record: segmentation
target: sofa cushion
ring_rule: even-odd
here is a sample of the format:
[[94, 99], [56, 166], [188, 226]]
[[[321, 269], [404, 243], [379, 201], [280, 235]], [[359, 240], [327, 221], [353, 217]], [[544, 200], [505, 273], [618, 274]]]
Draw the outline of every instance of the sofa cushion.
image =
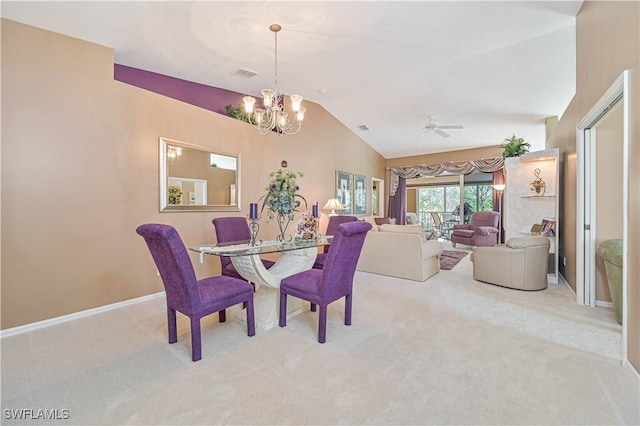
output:
[[380, 232], [389, 232], [404, 233], [415, 234], [421, 236], [422, 240], [426, 242], [427, 238], [423, 229], [418, 225], [403, 225], [383, 224], [378, 227]]
[[466, 238], [470, 238], [475, 234], [475, 230], [467, 229], [456, 229], [455, 231], [455, 235]]
[[374, 218], [376, 224], [379, 225], [387, 224], [391, 224], [390, 218], [388, 217], [384, 217], [380, 218]]

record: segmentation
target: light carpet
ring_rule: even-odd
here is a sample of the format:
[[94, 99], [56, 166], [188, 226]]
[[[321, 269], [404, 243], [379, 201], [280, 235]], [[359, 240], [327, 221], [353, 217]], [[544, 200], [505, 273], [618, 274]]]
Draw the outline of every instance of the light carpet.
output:
[[615, 321], [612, 309], [577, 306], [573, 293], [564, 285], [553, 285], [541, 292], [521, 292], [480, 283], [471, 279], [471, 263], [467, 255], [453, 271], [443, 271], [423, 283], [356, 272], [352, 327], [343, 326], [343, 301], [330, 305], [326, 345], [317, 344], [317, 313], [306, 312], [289, 320], [286, 328], [275, 328], [247, 338], [245, 326], [230, 312], [227, 323], [219, 324], [215, 315], [203, 320], [203, 360], [191, 363], [188, 319], [179, 315], [179, 343], [168, 345], [164, 300], [158, 299], [27, 333], [2, 339], [2, 409], [68, 409], [70, 419], [54, 421], [15, 421], [3, 417], [2, 424], [321, 424], [550, 424], [616, 424], [639, 425], [639, 382], [620, 362], [621, 328]]

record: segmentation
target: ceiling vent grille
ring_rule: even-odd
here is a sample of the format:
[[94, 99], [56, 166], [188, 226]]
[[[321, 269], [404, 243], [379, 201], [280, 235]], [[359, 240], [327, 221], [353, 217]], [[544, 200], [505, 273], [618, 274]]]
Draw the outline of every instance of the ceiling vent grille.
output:
[[367, 128], [369, 127], [365, 125], [361, 125], [357, 127], [362, 131], [368, 131], [371, 129]]
[[232, 75], [242, 78], [249, 79], [254, 77], [258, 75], [258, 73], [250, 70], [239, 68], [231, 72]]

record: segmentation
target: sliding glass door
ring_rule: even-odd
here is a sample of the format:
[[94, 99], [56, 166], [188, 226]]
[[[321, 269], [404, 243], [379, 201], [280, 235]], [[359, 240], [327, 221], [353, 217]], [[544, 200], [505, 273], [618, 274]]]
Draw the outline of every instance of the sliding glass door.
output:
[[[416, 203], [418, 218], [424, 225], [426, 229], [434, 229], [435, 225], [432, 216], [432, 212], [437, 214], [443, 222], [451, 226], [455, 223], [467, 223], [474, 212], [492, 210], [493, 206], [492, 173], [475, 172], [468, 175], [464, 175], [462, 180], [459, 176], [442, 176], [434, 178], [426, 178], [412, 179], [408, 181], [408, 187], [414, 187], [417, 199]], [[461, 208], [461, 193], [463, 197], [463, 208]]]

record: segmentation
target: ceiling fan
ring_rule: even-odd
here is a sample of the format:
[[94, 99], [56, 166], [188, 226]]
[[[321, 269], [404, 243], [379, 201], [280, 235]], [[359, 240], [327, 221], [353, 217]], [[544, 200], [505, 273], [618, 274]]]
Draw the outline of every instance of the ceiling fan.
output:
[[440, 125], [436, 120], [434, 115], [429, 116], [429, 122], [425, 126], [425, 130], [421, 134], [429, 132], [433, 132], [444, 138], [447, 138], [451, 136], [446, 132], [442, 129], [463, 129], [463, 125]]

